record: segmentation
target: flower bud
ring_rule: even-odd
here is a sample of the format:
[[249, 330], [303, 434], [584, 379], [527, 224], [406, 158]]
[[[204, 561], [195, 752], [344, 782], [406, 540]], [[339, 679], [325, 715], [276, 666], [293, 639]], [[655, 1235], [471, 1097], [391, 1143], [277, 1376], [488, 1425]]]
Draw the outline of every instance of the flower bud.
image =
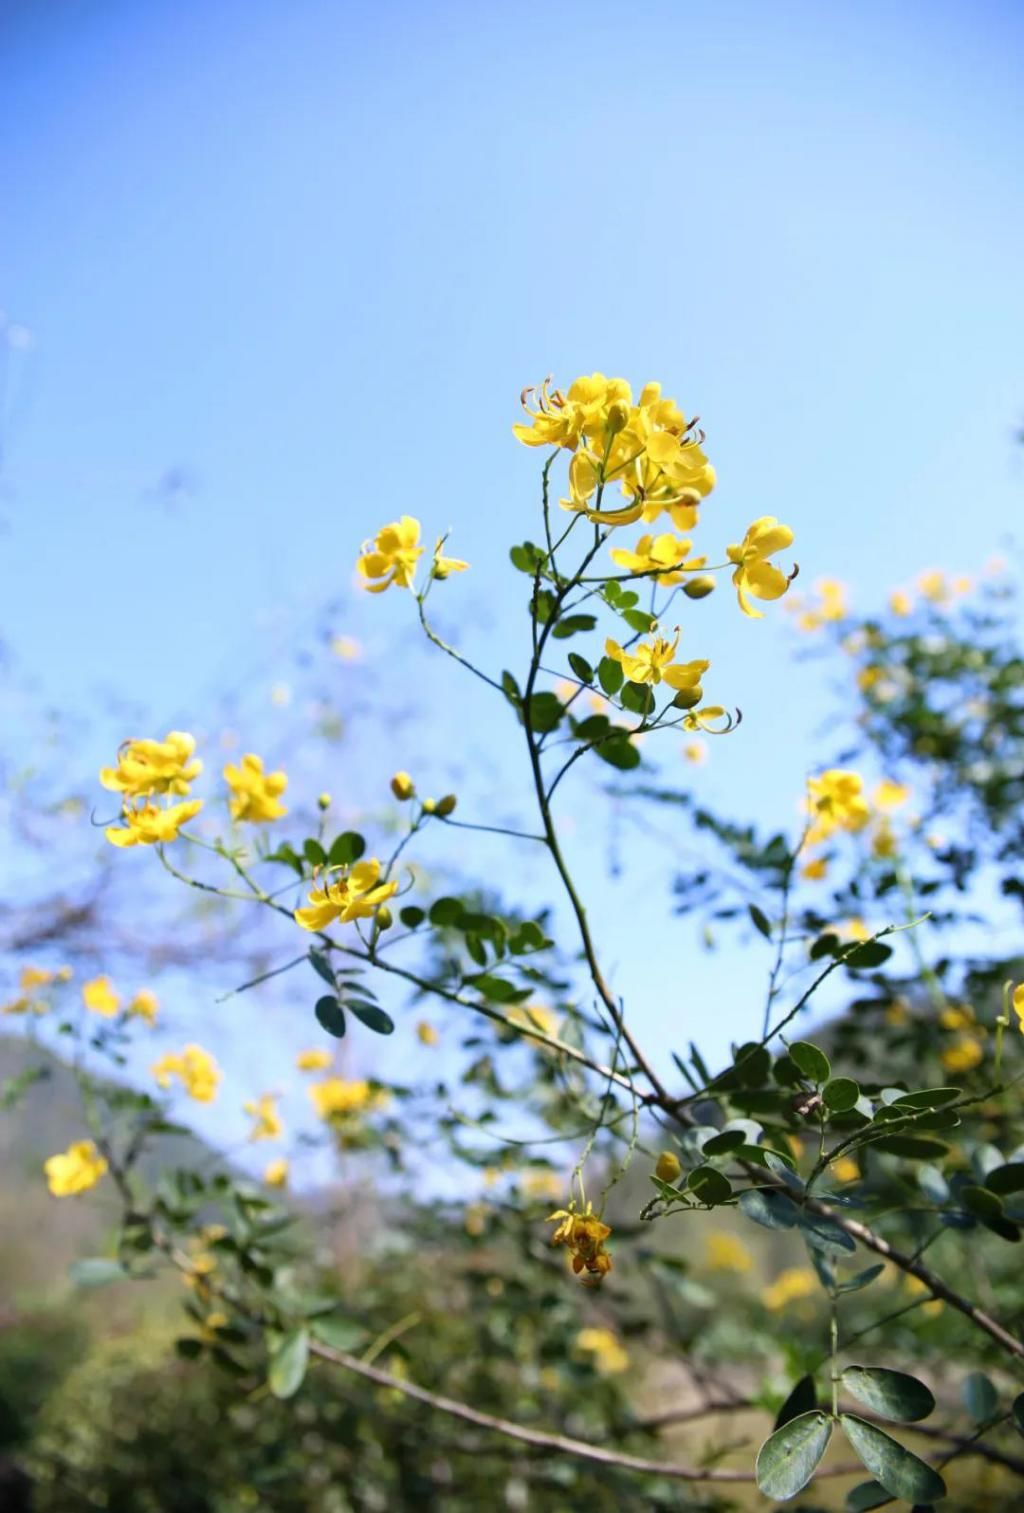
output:
[[703, 688], [698, 684], [692, 688], [679, 690], [675, 695], [672, 701], [673, 706], [682, 709], [692, 709], [700, 703], [703, 697]]
[[692, 600], [702, 599], [714, 591], [717, 581], [709, 574], [702, 574], [689, 579], [683, 584], [683, 593]]
[[427, 798], [422, 801], [422, 807], [424, 812], [428, 814], [434, 814], [437, 809], [437, 802], [432, 798]]
[[330, 807], [332, 801], [330, 793], [324, 792], [319, 795], [317, 802], [318, 807], [322, 812], [326, 812]]
[[448, 817], [453, 813], [457, 805], [457, 799], [455, 795], [450, 793], [445, 795], [437, 802], [436, 809], [436, 813], [442, 817]]
[[607, 416], [607, 426], [610, 433], [616, 434], [622, 431], [629, 422], [629, 407], [623, 400], [616, 400], [608, 407]]
[[390, 786], [395, 798], [401, 801], [407, 801], [415, 795], [415, 786], [411, 777], [406, 771], [397, 771], [391, 779]]
[[376, 912], [375, 916], [375, 920], [378, 930], [383, 931], [389, 929], [393, 924], [393, 916], [391, 911], [386, 905], [382, 905]]
[[665, 1151], [659, 1155], [655, 1169], [656, 1176], [663, 1182], [674, 1185], [678, 1180], [682, 1170], [680, 1160], [673, 1152]]

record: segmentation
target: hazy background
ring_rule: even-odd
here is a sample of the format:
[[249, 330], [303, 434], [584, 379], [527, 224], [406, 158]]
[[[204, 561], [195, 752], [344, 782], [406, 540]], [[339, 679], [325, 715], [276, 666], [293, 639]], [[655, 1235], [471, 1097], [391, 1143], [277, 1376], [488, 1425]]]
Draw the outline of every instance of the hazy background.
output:
[[[231, 693], [247, 711], [240, 744], [302, 773], [287, 737], [295, 649], [325, 632], [357, 636], [363, 660], [343, 664], [321, 643], [319, 670], [344, 715], [388, 703], [384, 737], [347, 748], [327, 780], [343, 812], [381, 804], [390, 771], [405, 765], [436, 791], [457, 781], [467, 818], [493, 805], [525, 815], [517, 727], [454, 669], [420, 652], [405, 595], [368, 599], [352, 589], [352, 563], [363, 537], [408, 510], [474, 566], [438, 591], [444, 628], [492, 670], [525, 660], [524, 580], [507, 569], [507, 545], [537, 533], [537, 459], [510, 436], [523, 384], [600, 369], [640, 384], [654, 377], [704, 424], [721, 483], [704, 512], [700, 540], [720, 549], [760, 514], [775, 513], [794, 527], [803, 582], [840, 575], [863, 606], [930, 566], [973, 573], [1016, 529], [1022, 475], [1012, 436], [1022, 416], [1022, 11], [1016, 3], [416, 5], [165, 3], [0, 4], [0, 519], [1, 630], [22, 690], [91, 722], [65, 753], [69, 787], [84, 785], [138, 720], [215, 735], [218, 701]], [[593, 878], [617, 847], [623, 872], [591, 899], [617, 984], [641, 1033], [663, 1047], [694, 1034], [710, 1052], [759, 1024], [768, 949], [695, 958], [689, 925], [670, 927], [666, 871], [679, 859], [670, 827], [655, 840], [593, 827], [587, 777], [561, 797], [576, 861]], [[806, 771], [836, 755], [825, 671], [790, 660], [794, 637], [780, 606], [748, 622], [727, 590], [688, 614], [685, 652], [715, 658], [707, 693], [745, 711], [744, 727], [698, 770], [682, 763], [677, 740], [647, 750], [664, 782], [692, 786], [738, 816], [792, 823]], [[182, 988], [167, 1035], [198, 1031], [249, 1088], [283, 1046], [311, 1040], [306, 1000], [254, 1041]], [[481, 848], [479, 863], [538, 906], [557, 892], [548, 869]], [[24, 735], [8, 713], [4, 744], [28, 761]], [[412, 1014], [386, 1054], [412, 1052]], [[372, 1067], [366, 1036], [352, 1065]]]

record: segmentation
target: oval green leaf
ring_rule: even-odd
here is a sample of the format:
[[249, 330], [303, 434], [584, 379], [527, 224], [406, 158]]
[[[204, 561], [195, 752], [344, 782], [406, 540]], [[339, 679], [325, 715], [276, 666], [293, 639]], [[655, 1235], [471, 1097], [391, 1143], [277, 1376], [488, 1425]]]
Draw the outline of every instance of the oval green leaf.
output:
[[983, 1185], [995, 1194], [1008, 1195], [1024, 1190], [1024, 1162], [1012, 1162], [989, 1171]]
[[772, 1189], [753, 1188], [740, 1194], [739, 1207], [746, 1217], [766, 1228], [784, 1230], [793, 1229], [798, 1221], [799, 1211], [793, 1201], [785, 1193]]
[[342, 1038], [346, 1032], [346, 1022], [341, 1003], [333, 995], [326, 995], [317, 1000], [315, 1007], [315, 1015], [322, 1028], [335, 1038]]
[[351, 999], [347, 1004], [348, 1010], [369, 1029], [377, 1034], [386, 1035], [392, 1034], [395, 1027], [394, 1022], [388, 1014], [377, 1005]]
[[965, 1407], [976, 1424], [982, 1424], [995, 1417], [999, 1411], [999, 1397], [995, 1386], [985, 1373], [977, 1371], [969, 1374], [962, 1384], [961, 1393]]
[[303, 1327], [288, 1333], [270, 1359], [268, 1370], [268, 1385], [273, 1395], [280, 1399], [288, 1399], [297, 1392], [304, 1378], [308, 1361], [308, 1333]]
[[823, 1090], [822, 1097], [827, 1107], [833, 1112], [847, 1112], [855, 1107], [860, 1096], [859, 1084], [851, 1078], [837, 1077], [828, 1081]]
[[840, 1414], [840, 1424], [850, 1444], [866, 1467], [891, 1496], [903, 1499], [911, 1504], [925, 1504], [940, 1500], [946, 1495], [946, 1486], [942, 1477], [928, 1465], [890, 1436], [876, 1426], [854, 1415]]
[[732, 1196], [732, 1186], [728, 1179], [718, 1170], [703, 1164], [690, 1172], [687, 1178], [686, 1185], [702, 1203], [712, 1206], [726, 1202]]
[[935, 1399], [929, 1388], [913, 1376], [898, 1371], [882, 1368], [851, 1365], [842, 1370], [841, 1380], [851, 1395], [880, 1416], [899, 1422], [909, 1423], [921, 1421], [934, 1411]]
[[831, 1074], [831, 1067], [828, 1057], [819, 1048], [808, 1042], [798, 1041], [789, 1046], [789, 1056], [806, 1078], [820, 1084], [827, 1083]]
[[818, 1409], [797, 1416], [778, 1429], [763, 1443], [757, 1457], [756, 1470], [757, 1485], [764, 1495], [777, 1501], [785, 1501], [793, 1497], [807, 1485], [828, 1448], [833, 1426], [830, 1418]]

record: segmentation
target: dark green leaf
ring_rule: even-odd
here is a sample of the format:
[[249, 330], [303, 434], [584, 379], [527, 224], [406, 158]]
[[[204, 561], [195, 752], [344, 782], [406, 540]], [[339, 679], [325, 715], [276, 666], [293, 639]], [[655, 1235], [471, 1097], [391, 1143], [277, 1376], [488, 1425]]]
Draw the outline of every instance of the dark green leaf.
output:
[[786, 1230], [794, 1228], [798, 1221], [799, 1211], [788, 1195], [773, 1189], [751, 1189], [739, 1194], [739, 1207], [748, 1218], [766, 1228]]
[[632, 630], [645, 634], [652, 630], [657, 621], [649, 612], [638, 610], [626, 610], [622, 617]]
[[585, 718], [581, 721], [572, 721], [572, 733], [578, 739], [586, 741], [595, 741], [608, 734], [611, 728], [611, 723], [607, 716], [602, 714], [595, 714]]
[[1012, 1414], [1014, 1425], [1023, 1436], [1024, 1434], [1024, 1391], [1015, 1397], [1012, 1406]]
[[858, 1484], [848, 1492], [845, 1501], [846, 1513], [867, 1513], [892, 1501], [890, 1494], [876, 1481], [872, 1480]]
[[844, 1368], [840, 1378], [851, 1395], [881, 1417], [905, 1423], [917, 1422], [929, 1416], [935, 1409], [935, 1399], [929, 1388], [913, 1376], [886, 1368], [851, 1365]]
[[949, 1147], [943, 1142], [926, 1136], [920, 1136], [897, 1134], [875, 1139], [871, 1143], [875, 1149], [907, 1158], [931, 1161], [946, 1155]]
[[946, 1496], [946, 1487], [942, 1477], [924, 1462], [879, 1428], [854, 1415], [840, 1414], [840, 1423], [852, 1447], [870, 1472], [889, 1493], [912, 1504], [930, 1503]]
[[325, 995], [316, 1002], [315, 1009], [315, 1015], [322, 1028], [335, 1038], [342, 1038], [346, 1032], [346, 1022], [344, 1012], [341, 1004], [337, 998], [331, 995]]
[[819, 1048], [808, 1042], [798, 1041], [789, 1045], [789, 1055], [804, 1076], [810, 1080], [820, 1084], [826, 1083], [830, 1079], [831, 1071], [829, 1059]]
[[907, 1109], [923, 1109], [928, 1110], [940, 1108], [961, 1096], [961, 1089], [942, 1087], [905, 1093], [895, 1098], [892, 1106]]
[[884, 1262], [869, 1267], [837, 1285], [837, 1293], [850, 1293], [858, 1291], [867, 1286], [885, 1271]]
[[830, 932], [826, 932], [817, 939], [812, 945], [809, 952], [809, 959], [818, 960], [826, 956], [834, 957], [839, 954], [843, 944], [839, 936]]
[[450, 928], [458, 925], [464, 913], [464, 907], [461, 901], [452, 897], [442, 897], [434, 902], [429, 911], [429, 919], [431, 924], [444, 928]]
[[509, 552], [509, 556], [512, 563], [518, 570], [526, 574], [535, 575], [538, 569], [542, 567], [546, 561], [546, 554], [532, 542], [527, 541], [521, 544], [514, 545]]
[[557, 728], [562, 719], [564, 711], [563, 703], [554, 693], [542, 692], [531, 695], [528, 708], [530, 726], [535, 733], [545, 734]]
[[641, 757], [640, 750], [625, 737], [616, 737], [598, 744], [593, 748], [596, 755], [610, 765], [620, 770], [630, 770], [640, 765]]
[[990, 1171], [986, 1177], [983, 1185], [993, 1193], [1007, 1195], [1024, 1190], [1024, 1162], [1012, 1162]]
[[865, 969], [880, 966], [892, 955], [892, 948], [879, 941], [868, 941], [856, 947], [845, 959], [847, 966], [859, 969]]
[[333, 989], [335, 985], [335, 972], [326, 955], [316, 948], [311, 948], [309, 952], [309, 960], [315, 972]]
[[181, 1359], [195, 1360], [203, 1353], [204, 1347], [203, 1341], [194, 1337], [180, 1337], [175, 1342], [175, 1352]]
[[756, 904], [748, 904], [748, 910], [752, 923], [763, 937], [770, 940], [772, 935], [772, 931], [770, 921], [763, 911]]
[[831, 1218], [799, 1209], [797, 1221], [807, 1243], [814, 1247], [828, 1250], [852, 1252], [856, 1249], [856, 1242], [842, 1227]]
[[814, 1378], [808, 1374], [798, 1380], [781, 1406], [775, 1419], [774, 1430], [778, 1430], [793, 1419], [816, 1409], [817, 1403]]
[[961, 1393], [964, 1404], [972, 1419], [978, 1424], [985, 1423], [999, 1414], [999, 1395], [994, 1385], [985, 1373], [976, 1370], [966, 1377], [961, 1388]]
[[792, 1419], [774, 1432], [761, 1446], [756, 1463], [757, 1486], [764, 1495], [776, 1501], [785, 1501], [793, 1497], [810, 1481], [828, 1446], [832, 1431], [832, 1420], [824, 1413], [816, 1409]]
[[598, 667], [598, 679], [604, 692], [610, 696], [614, 696], [622, 686], [624, 679], [624, 674], [619, 662], [605, 655], [600, 661]]
[[321, 842], [313, 837], [305, 841], [303, 847], [303, 853], [307, 861], [313, 866], [324, 866], [327, 861], [327, 854]]
[[552, 630], [553, 639], [566, 639], [577, 633], [593, 630], [597, 624], [595, 616], [585, 614], [573, 614], [559, 620]]
[[514, 708], [518, 709], [522, 702], [519, 687], [513, 675], [506, 669], [502, 672], [500, 681], [502, 690], [507, 700]]
[[362, 857], [366, 848], [365, 838], [359, 833], [350, 831], [339, 835], [332, 844], [328, 856], [328, 861], [331, 866], [344, 866], [351, 865]]
[[297, 1392], [304, 1378], [308, 1361], [308, 1333], [304, 1327], [288, 1333], [270, 1358], [268, 1369], [268, 1385], [273, 1395], [280, 1399], [288, 1399]]
[[746, 1135], [742, 1129], [724, 1131], [705, 1141], [702, 1150], [702, 1154], [713, 1156], [724, 1155], [737, 1150], [746, 1144]]
[[975, 1216], [983, 1220], [1002, 1218], [1004, 1210], [1002, 1200], [986, 1187], [967, 1185], [960, 1188], [959, 1195], [962, 1206]]
[[581, 682], [588, 684], [593, 684], [595, 674], [591, 664], [583, 657], [575, 652], [569, 652], [568, 659], [571, 669]]
[[855, 1107], [860, 1095], [859, 1085], [852, 1079], [844, 1077], [837, 1077], [828, 1081], [823, 1089], [822, 1096], [827, 1107], [833, 1112], [846, 1112]]
[[690, 1172], [685, 1182], [701, 1203], [713, 1206], [726, 1202], [732, 1196], [732, 1186], [728, 1179], [718, 1170], [703, 1164]]
[[652, 689], [644, 683], [626, 682], [621, 689], [620, 700], [623, 708], [633, 713], [645, 716], [654, 708], [655, 697]]
[[376, 1004], [365, 1003], [359, 1000], [351, 999], [346, 999], [346, 1008], [368, 1028], [375, 1033], [383, 1035], [389, 1035], [393, 1033], [395, 1027], [394, 1022], [389, 1015]]
[[426, 912], [418, 906], [404, 906], [399, 912], [399, 917], [402, 924], [411, 929], [417, 928], [426, 918]]

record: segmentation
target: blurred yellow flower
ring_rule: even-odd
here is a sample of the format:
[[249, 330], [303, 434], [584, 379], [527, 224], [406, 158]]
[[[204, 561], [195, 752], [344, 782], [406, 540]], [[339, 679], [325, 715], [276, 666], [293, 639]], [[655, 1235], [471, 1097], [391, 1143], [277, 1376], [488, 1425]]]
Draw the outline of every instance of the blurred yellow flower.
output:
[[253, 1142], [281, 1137], [283, 1130], [283, 1125], [277, 1107], [277, 1094], [263, 1094], [255, 1101], [246, 1102], [243, 1106], [245, 1112], [253, 1118], [254, 1123], [248, 1139]]
[[680, 1159], [673, 1151], [662, 1151], [658, 1157], [655, 1168], [655, 1174], [662, 1182], [672, 1185], [676, 1184], [681, 1174], [682, 1169]]
[[939, 1055], [944, 1069], [953, 1074], [964, 1074], [976, 1068], [984, 1058], [982, 1046], [976, 1038], [963, 1036], [951, 1045], [943, 1049]]
[[1013, 991], [1011, 1001], [1014, 1012], [1016, 1013], [1020, 1022], [1020, 1027], [1023, 1034], [1024, 1032], [1024, 984], [1020, 984], [1015, 987]]
[[394, 774], [390, 781], [391, 790], [398, 801], [407, 801], [415, 796], [415, 785], [411, 776], [403, 769]]
[[161, 1088], [169, 1088], [172, 1078], [179, 1078], [187, 1095], [198, 1102], [211, 1103], [216, 1097], [222, 1074], [214, 1058], [199, 1045], [191, 1043], [179, 1054], [167, 1053], [152, 1066], [152, 1074]]
[[801, 869], [801, 877], [810, 880], [822, 880], [827, 876], [829, 863], [825, 857], [816, 857], [807, 861]]
[[524, 1197], [531, 1201], [554, 1200], [560, 1197], [565, 1188], [564, 1179], [554, 1172], [545, 1170], [528, 1170], [521, 1177], [521, 1189]]
[[435, 544], [431, 568], [432, 576], [439, 581], [443, 581], [450, 573], [468, 570], [469, 565], [466, 561], [443, 555], [441, 551], [445, 538], [441, 536]]
[[202, 800], [192, 800], [160, 809], [155, 804], [125, 805], [122, 810], [123, 827], [110, 826], [105, 829], [105, 837], [110, 843], [122, 848], [133, 847], [137, 845], [168, 844], [178, 838], [180, 829], [199, 813], [203, 806]]
[[243, 756], [239, 765], [229, 764], [224, 767], [223, 776], [231, 791], [229, 802], [230, 814], [235, 821], [268, 822], [281, 818], [288, 812], [279, 799], [287, 786], [288, 779], [283, 770], [265, 774], [263, 760], [257, 755], [250, 753]]
[[326, 1120], [339, 1116], [353, 1115], [384, 1107], [390, 1098], [385, 1089], [373, 1089], [366, 1080], [348, 1081], [335, 1076], [321, 1082], [311, 1084], [308, 1089], [309, 1095], [320, 1118]]
[[331, 1065], [333, 1058], [332, 1053], [324, 1048], [314, 1048], [301, 1051], [297, 1054], [295, 1062], [297, 1068], [301, 1071], [311, 1071], [324, 1070]]
[[279, 1189], [285, 1187], [288, 1181], [290, 1168], [288, 1159], [284, 1157], [278, 1157], [270, 1162], [264, 1170], [264, 1181], [268, 1186]]
[[611, 1329], [594, 1327], [580, 1329], [576, 1336], [575, 1343], [578, 1350], [592, 1357], [592, 1365], [601, 1375], [610, 1375], [620, 1373], [629, 1367], [629, 1356], [616, 1334]]
[[50, 1193], [58, 1197], [73, 1195], [89, 1190], [97, 1184], [108, 1169], [108, 1163], [92, 1140], [82, 1140], [71, 1144], [66, 1152], [53, 1155], [45, 1161], [44, 1168]]
[[761, 517], [750, 525], [742, 542], [727, 548], [728, 560], [734, 564], [733, 580], [741, 610], [750, 617], [763, 618], [762, 613], [751, 606], [749, 595], [761, 600], [775, 600], [783, 596], [789, 587], [790, 580], [780, 569], [766, 559], [789, 547], [795, 539], [792, 530], [771, 516]]
[[294, 918], [301, 927], [312, 932], [321, 931], [334, 922], [346, 923], [356, 919], [371, 917], [380, 906], [398, 891], [398, 881], [379, 883], [381, 864], [376, 858], [355, 863], [350, 869], [335, 869], [333, 882], [330, 873], [323, 887], [314, 887], [308, 896], [308, 906], [294, 911]]
[[682, 753], [687, 761], [695, 765], [702, 765], [707, 761], [708, 755], [707, 743], [702, 740], [697, 740], [686, 743], [682, 748]]
[[944, 602], [950, 596], [944, 573], [939, 570], [932, 569], [924, 572], [917, 578], [917, 586], [923, 597], [936, 604]]
[[202, 769], [202, 762], [193, 758], [195, 740], [190, 734], [171, 730], [163, 741], [152, 739], [132, 739], [123, 743], [118, 753], [116, 768], [101, 768], [100, 782], [107, 789], [133, 798], [159, 794], [187, 795], [191, 783]]
[[851, 1157], [844, 1155], [831, 1162], [830, 1173], [833, 1179], [842, 1183], [852, 1183], [860, 1180], [860, 1169], [858, 1163]]
[[951, 1031], [957, 1031], [966, 1029], [975, 1023], [975, 1016], [972, 1006], [965, 1004], [950, 1005], [941, 1011], [938, 1017], [938, 1022], [942, 1028]]
[[159, 1007], [159, 1002], [155, 993], [151, 989], [144, 988], [138, 990], [128, 1005], [127, 1012], [128, 1016], [142, 1019], [151, 1028], [156, 1023]]
[[913, 603], [909, 594], [902, 590], [894, 590], [889, 597], [889, 608], [894, 615], [901, 618], [907, 617], [912, 613]]
[[82, 996], [86, 1009], [104, 1018], [116, 1018], [121, 1002], [120, 996], [114, 989], [111, 980], [108, 976], [102, 975], [84, 983], [82, 987]]
[[354, 636], [341, 634], [333, 637], [330, 644], [330, 648], [333, 654], [343, 661], [354, 661], [359, 660], [362, 654], [362, 648], [360, 643]]
[[762, 1301], [765, 1307], [772, 1311], [781, 1310], [791, 1303], [811, 1296], [818, 1291], [819, 1285], [814, 1272], [808, 1268], [798, 1268], [794, 1267], [783, 1270], [772, 1284], [762, 1291]]
[[[927, 1284], [917, 1277], [906, 1273], [904, 1280], [904, 1284], [907, 1291], [915, 1296], [925, 1293], [930, 1293], [930, 1289]], [[942, 1299], [934, 1298], [921, 1306], [921, 1312], [926, 1316], [933, 1316], [943, 1310], [944, 1304]]]
[[705, 1254], [706, 1264], [714, 1271], [745, 1273], [751, 1269], [752, 1259], [750, 1253], [740, 1240], [732, 1235], [721, 1231], [714, 1231], [707, 1236], [705, 1244]]
[[870, 819], [870, 809], [863, 791], [863, 779], [856, 772], [845, 769], [830, 769], [808, 780], [808, 811], [813, 817], [813, 822], [807, 834], [805, 844], [813, 845], [828, 838], [838, 829], [855, 832], [867, 825]]
[[433, 1025], [426, 1021], [420, 1021], [416, 1026], [416, 1031], [419, 1041], [426, 1046], [431, 1047], [437, 1045], [440, 1037], [437, 1030]]
[[383, 527], [372, 541], [365, 543], [357, 563], [357, 568], [370, 592], [379, 593], [394, 585], [411, 590], [418, 560], [425, 548], [419, 544], [421, 527], [419, 521], [409, 515], [403, 515], [400, 520]]
[[612, 1261], [605, 1249], [605, 1243], [612, 1229], [593, 1214], [589, 1202], [584, 1213], [576, 1212], [574, 1205], [558, 1211], [549, 1216], [548, 1222], [555, 1222], [557, 1226], [550, 1243], [555, 1246], [565, 1244], [571, 1257], [572, 1271], [578, 1275], [584, 1270], [597, 1282], [612, 1269]]

